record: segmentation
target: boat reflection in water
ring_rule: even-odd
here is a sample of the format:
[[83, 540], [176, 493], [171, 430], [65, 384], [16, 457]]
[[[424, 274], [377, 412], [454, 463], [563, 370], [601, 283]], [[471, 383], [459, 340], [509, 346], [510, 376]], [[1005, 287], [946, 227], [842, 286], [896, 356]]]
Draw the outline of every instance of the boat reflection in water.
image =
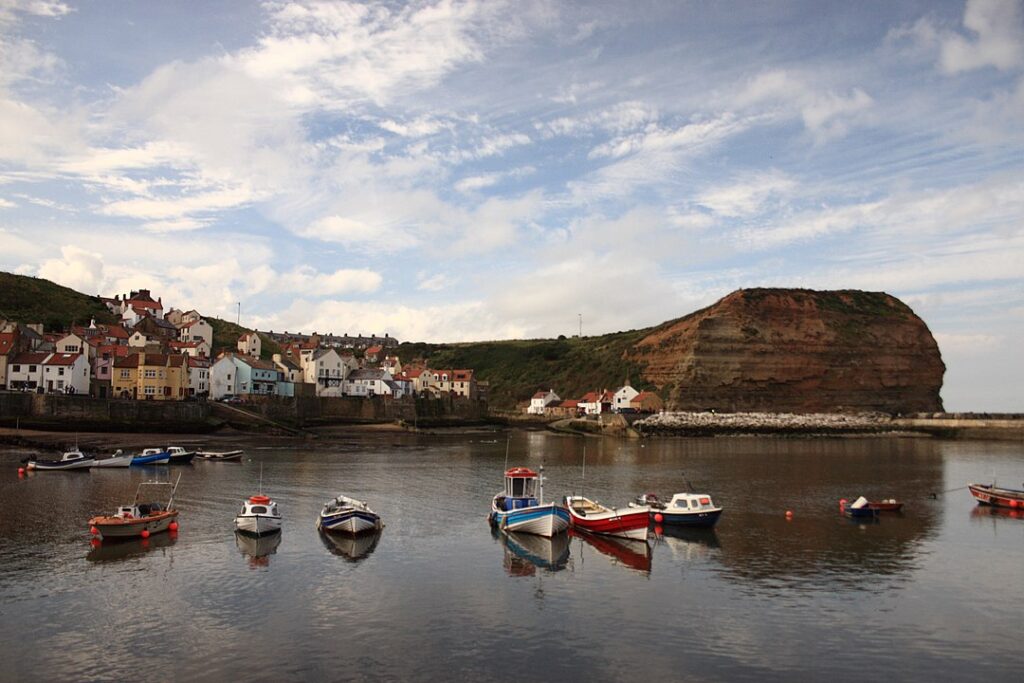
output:
[[352, 562], [357, 562], [364, 559], [374, 551], [383, 532], [379, 530], [372, 533], [366, 533], [355, 536], [343, 535], [319, 532], [321, 540], [327, 549], [333, 554], [341, 556]]
[[283, 536], [280, 532], [267, 535], [255, 536], [236, 531], [235, 536], [236, 545], [241, 553], [248, 559], [249, 566], [253, 568], [269, 566], [270, 555], [275, 554]]
[[693, 528], [657, 525], [653, 529], [656, 545], [664, 545], [671, 550], [674, 557], [688, 560], [693, 559], [701, 559], [709, 557], [720, 549], [720, 542], [717, 534], [713, 528]]
[[107, 539], [101, 541], [95, 538], [91, 540], [92, 548], [85, 558], [89, 561], [98, 563], [115, 562], [141, 557], [154, 550], [167, 548], [175, 544], [178, 536], [177, 532], [166, 532], [168, 533], [157, 534], [149, 538]]
[[509, 576], [533, 576], [538, 568], [550, 572], [560, 571], [566, 567], [570, 556], [569, 539], [567, 533], [558, 533], [551, 537], [547, 537], [531, 534], [500, 531], [496, 528], [492, 528], [492, 536], [500, 541], [504, 548], [504, 567]]
[[1019, 508], [1015, 509], [985, 505], [978, 505], [971, 509], [971, 513], [972, 521], [988, 519], [1001, 518], [1024, 520], [1024, 509]]
[[571, 527], [568, 534], [591, 546], [601, 553], [612, 558], [616, 564], [620, 564], [630, 569], [646, 573], [651, 572], [652, 558], [651, 548], [645, 540], [638, 540], [584, 532]]

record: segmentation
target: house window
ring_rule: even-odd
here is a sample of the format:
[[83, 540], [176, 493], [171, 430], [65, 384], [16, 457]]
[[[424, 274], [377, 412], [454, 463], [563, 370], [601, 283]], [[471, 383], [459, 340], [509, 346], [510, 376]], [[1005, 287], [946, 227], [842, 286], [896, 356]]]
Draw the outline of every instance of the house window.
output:
[[130, 377], [130, 370], [124, 369], [121, 372], [121, 378], [124, 379], [129, 379]]
[[156, 370], [147, 369], [144, 373], [144, 377], [147, 378], [156, 378]]
[[57, 389], [60, 390], [64, 388], [64, 384], [63, 380], [58, 380], [57, 383]]
[[20, 372], [20, 365], [13, 365], [12, 367], [12, 371], [15, 372]]
[[36, 366], [34, 365], [30, 365], [29, 368], [28, 372], [31, 373], [35, 373], [36, 371]]
[[153, 386], [148, 385], [144, 387], [144, 394], [148, 396], [155, 395], [156, 393], [156, 388]]
[[63, 376], [64, 374], [64, 368], [62, 367], [58, 369], [58, 374], [59, 376]]

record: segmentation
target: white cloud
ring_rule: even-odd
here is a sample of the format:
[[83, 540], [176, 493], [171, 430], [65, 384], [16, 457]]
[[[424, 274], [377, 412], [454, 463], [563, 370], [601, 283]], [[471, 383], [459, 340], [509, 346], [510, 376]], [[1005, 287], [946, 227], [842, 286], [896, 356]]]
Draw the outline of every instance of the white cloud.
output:
[[448, 288], [454, 284], [454, 280], [449, 275], [442, 273], [438, 273], [431, 275], [424, 273], [420, 273], [417, 277], [418, 282], [417, 289], [423, 291], [439, 291]]
[[1004, 339], [1001, 335], [979, 334], [936, 333], [933, 335], [943, 355], [985, 355], [1002, 345]]
[[330, 273], [319, 273], [309, 266], [304, 266], [281, 274], [274, 279], [271, 286], [279, 290], [312, 296], [332, 296], [356, 293], [369, 293], [378, 290], [384, 278], [378, 273], [368, 269], [340, 269]]
[[0, 208], [6, 209], [9, 208], [13, 208], [18, 207], [16, 203], [0, 197]]
[[105, 280], [103, 260], [102, 255], [81, 249], [73, 245], [66, 245], [61, 248], [61, 258], [47, 259], [38, 267], [38, 276], [84, 293], [95, 294], [100, 292]]
[[338, 215], [331, 215], [319, 219], [310, 225], [295, 230], [296, 234], [307, 238], [339, 243], [354, 248], [371, 248], [383, 250], [393, 250], [411, 247], [416, 244], [416, 240], [410, 236], [381, 225], [375, 225], [356, 218]]
[[0, 0], [0, 26], [18, 19], [18, 14], [26, 14], [45, 17], [60, 17], [74, 11], [71, 7], [65, 3], [54, 0]]
[[748, 173], [730, 184], [711, 188], [701, 193], [696, 199], [697, 203], [724, 217], [746, 217], [762, 212], [769, 201], [782, 199], [796, 188], [797, 181], [776, 169], [763, 172]]
[[954, 74], [988, 66], [992, 66], [1002, 70], [1017, 69], [1024, 66], [1024, 14], [1020, 0], [968, 0], [964, 12], [963, 25], [971, 33], [970, 38], [959, 34], [950, 34], [942, 38], [940, 48], [940, 62], [944, 71]]

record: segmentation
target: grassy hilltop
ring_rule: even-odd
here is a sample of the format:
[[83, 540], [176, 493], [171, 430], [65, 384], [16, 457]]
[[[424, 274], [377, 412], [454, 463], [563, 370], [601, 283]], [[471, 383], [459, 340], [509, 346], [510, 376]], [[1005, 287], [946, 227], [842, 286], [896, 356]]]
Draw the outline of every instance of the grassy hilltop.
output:
[[59, 331], [73, 324], [88, 325], [92, 318], [101, 323], [113, 323], [117, 320], [100, 301], [98, 297], [86, 295], [43, 279], [0, 272], [0, 318], [26, 323], [42, 322], [47, 331]]
[[651, 330], [634, 330], [593, 337], [479, 342], [451, 344], [403, 343], [397, 348], [402, 364], [423, 357], [431, 368], [444, 369], [472, 368], [477, 378], [490, 383], [490, 404], [497, 408], [512, 408], [519, 402], [527, 400], [538, 390], [553, 388], [562, 399], [575, 399], [590, 391], [619, 388], [628, 376], [636, 389], [654, 389], [642, 380], [642, 366], [624, 360], [624, 353]]

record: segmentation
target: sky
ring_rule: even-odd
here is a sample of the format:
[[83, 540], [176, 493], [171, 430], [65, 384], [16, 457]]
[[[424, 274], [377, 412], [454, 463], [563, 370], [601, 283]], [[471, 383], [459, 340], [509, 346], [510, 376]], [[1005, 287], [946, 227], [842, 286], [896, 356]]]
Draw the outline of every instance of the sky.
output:
[[580, 2], [529, 0], [389, 2], [171, 2], [0, 0], [0, 270], [43, 277], [90, 294], [111, 295], [145, 287], [173, 306], [231, 319], [262, 330], [392, 335], [404, 341], [446, 342], [575, 335], [592, 335], [650, 326], [691, 313], [740, 287], [884, 290], [909, 304], [934, 333], [947, 367], [943, 397], [947, 410], [1024, 412], [1024, 23], [1022, 0], [808, 2]]

